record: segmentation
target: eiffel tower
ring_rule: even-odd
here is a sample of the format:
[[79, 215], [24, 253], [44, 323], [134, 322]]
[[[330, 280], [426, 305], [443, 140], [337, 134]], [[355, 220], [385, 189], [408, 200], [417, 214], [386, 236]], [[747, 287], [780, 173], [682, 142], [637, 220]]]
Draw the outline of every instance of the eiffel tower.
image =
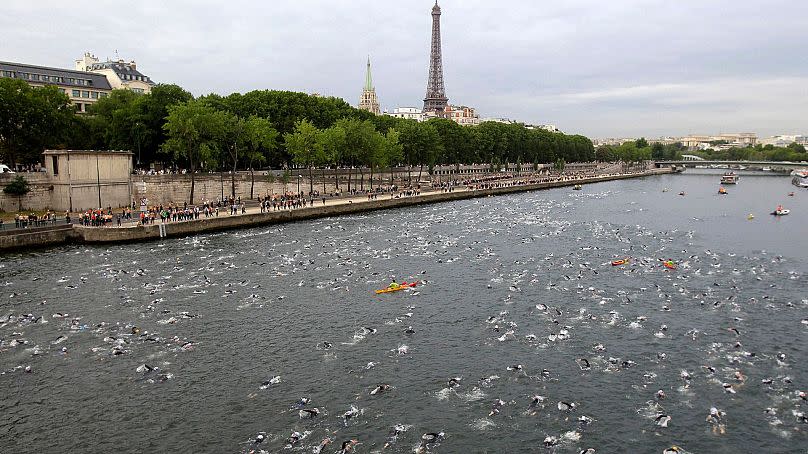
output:
[[445, 110], [448, 103], [448, 99], [445, 94], [443, 75], [441, 44], [440, 22], [441, 9], [436, 1], [431, 13], [433, 19], [429, 76], [423, 111], [426, 116], [432, 115], [442, 117], [446, 115]]

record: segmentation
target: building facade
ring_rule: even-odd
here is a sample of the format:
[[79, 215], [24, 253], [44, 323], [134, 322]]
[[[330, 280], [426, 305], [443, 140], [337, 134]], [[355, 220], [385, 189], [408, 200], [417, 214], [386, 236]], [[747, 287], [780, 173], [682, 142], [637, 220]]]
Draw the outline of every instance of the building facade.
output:
[[391, 116], [396, 118], [409, 119], [415, 120], [420, 122], [424, 120], [423, 114], [421, 109], [416, 107], [396, 107], [392, 113], [387, 113]]
[[50, 85], [55, 86], [68, 96], [79, 114], [87, 111], [87, 107], [110, 94], [112, 87], [105, 75], [97, 73], [38, 66], [18, 63], [0, 62], [0, 77], [21, 79], [34, 87], [40, 87]]
[[480, 118], [474, 108], [466, 106], [456, 106], [448, 105], [445, 110], [445, 114], [443, 116], [463, 126], [472, 126], [480, 124]]
[[109, 60], [102, 62], [95, 56], [86, 51], [82, 58], [75, 61], [75, 70], [96, 73], [105, 75], [113, 89], [127, 89], [139, 93], [150, 93], [151, 89], [155, 84], [149, 77], [144, 75], [137, 70], [136, 62], [133, 60], [129, 62], [119, 59], [115, 61]]
[[359, 109], [369, 111], [376, 115], [380, 114], [380, 108], [375, 88], [372, 83], [371, 66], [370, 58], [367, 59], [366, 80], [360, 99], [358, 107]]
[[132, 190], [130, 179], [132, 172], [132, 153], [127, 151], [58, 150], [47, 150], [44, 152], [46, 172], [52, 186], [50, 207], [55, 210], [83, 211], [89, 209], [128, 206], [132, 201]]

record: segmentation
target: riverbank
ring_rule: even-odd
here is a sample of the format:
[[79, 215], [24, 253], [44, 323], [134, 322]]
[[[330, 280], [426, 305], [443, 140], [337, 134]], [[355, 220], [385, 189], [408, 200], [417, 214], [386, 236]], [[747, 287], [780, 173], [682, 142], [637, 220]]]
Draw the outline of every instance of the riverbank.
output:
[[261, 213], [257, 207], [238, 215], [224, 215], [183, 222], [159, 223], [147, 225], [112, 227], [64, 226], [11, 233], [0, 236], [0, 250], [24, 249], [58, 245], [78, 242], [90, 244], [146, 241], [169, 237], [179, 237], [203, 233], [260, 226], [373, 211], [500, 195], [569, 186], [591, 184], [600, 182], [670, 173], [671, 169], [663, 168], [638, 173], [605, 175], [529, 184], [523, 184], [485, 189], [474, 189], [455, 187], [450, 193], [441, 190], [425, 191], [415, 196], [387, 198], [386, 194], [370, 200], [364, 196], [336, 201], [330, 203], [291, 210], [273, 211]]

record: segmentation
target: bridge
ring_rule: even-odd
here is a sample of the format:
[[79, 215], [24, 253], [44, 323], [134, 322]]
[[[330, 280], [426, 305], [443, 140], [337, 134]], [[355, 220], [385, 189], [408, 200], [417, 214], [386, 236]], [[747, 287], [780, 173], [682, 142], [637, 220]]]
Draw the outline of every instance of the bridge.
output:
[[657, 168], [662, 167], [674, 167], [679, 168], [701, 166], [723, 166], [721, 168], [733, 167], [737, 171], [741, 165], [744, 170], [762, 170], [766, 168], [776, 172], [788, 172], [795, 169], [808, 168], [808, 162], [789, 162], [767, 161], [734, 161], [712, 160], [695, 160], [683, 159], [685, 160], [657, 161], [654, 163]]

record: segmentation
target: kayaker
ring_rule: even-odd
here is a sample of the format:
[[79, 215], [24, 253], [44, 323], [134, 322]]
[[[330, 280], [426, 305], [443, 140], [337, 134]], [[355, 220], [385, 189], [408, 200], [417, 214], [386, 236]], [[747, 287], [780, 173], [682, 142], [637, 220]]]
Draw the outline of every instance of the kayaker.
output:
[[394, 279], [391, 284], [387, 287], [390, 289], [396, 289], [400, 287], [400, 283], [399, 285]]

